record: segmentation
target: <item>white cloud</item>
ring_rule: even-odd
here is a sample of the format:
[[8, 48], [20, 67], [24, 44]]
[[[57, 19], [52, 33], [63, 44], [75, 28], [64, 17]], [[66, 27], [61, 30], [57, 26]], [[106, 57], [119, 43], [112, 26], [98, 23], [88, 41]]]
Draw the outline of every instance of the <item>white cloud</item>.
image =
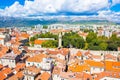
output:
[[54, 0], [56, 1], [52, 0], [53, 1], [49, 0], [35, 0], [34, 2], [30, 1], [25, 1], [24, 9], [28, 11], [28, 12], [39, 13], [39, 14], [42, 13], [55, 13], [61, 9], [61, 6], [64, 2], [64, 0], [60, 1], [61, 0]]
[[114, 12], [110, 10], [106, 11], [99, 11], [98, 14], [99, 14], [98, 17], [102, 18], [106, 18], [107, 20], [116, 22], [120, 22], [120, 12]]
[[[105, 18], [109, 20], [119, 21], [120, 19], [120, 12], [113, 12], [109, 10], [110, 4], [109, 0], [36, 0], [32, 1], [26, 0], [24, 5], [20, 5], [19, 2], [16, 1], [14, 4], [9, 7], [7, 7], [4, 9], [0, 9], [0, 15], [2, 16], [6, 16], [23, 17], [27, 17], [31, 15], [39, 15], [37, 16], [51, 13], [56, 13], [56, 14], [60, 12], [62, 12], [61, 16], [64, 16], [64, 13], [68, 12], [75, 13], [82, 13], [86, 12], [91, 13], [91, 12], [95, 13], [93, 12], [98, 12], [98, 15], [90, 15], [93, 17]], [[112, 6], [114, 6], [116, 4], [120, 3], [120, 0], [112, 0]], [[87, 15], [83, 17], [88, 17]]]
[[109, 3], [108, 0], [83, 0], [85, 1], [81, 0], [66, 0], [66, 1], [63, 7], [65, 11], [66, 10], [72, 12], [78, 12], [91, 11], [89, 12], [97, 11], [97, 10], [109, 7]]
[[7, 7], [3, 10], [0, 11], [0, 14], [4, 16], [15, 16], [13, 17], [21, 16], [25, 16], [25, 10], [24, 10], [22, 5], [18, 4], [20, 3], [16, 1], [12, 6], [8, 7]]
[[72, 12], [77, 13], [75, 12], [80, 13], [86, 11], [94, 12], [101, 9], [106, 8], [110, 7], [109, 6], [109, 4], [108, 0], [83, 0], [85, 1], [81, 0], [36, 0], [32, 1], [26, 0], [25, 3], [25, 5], [23, 6], [18, 3], [20, 2], [15, 2], [14, 4], [7, 8], [5, 8], [5, 10], [0, 13], [1, 15], [12, 16], [21, 16], [36, 15], [41, 15], [45, 13], [51, 13], [66, 12]]
[[120, 4], [120, 0], [112, 0], [112, 6], [117, 5], [115, 4]]

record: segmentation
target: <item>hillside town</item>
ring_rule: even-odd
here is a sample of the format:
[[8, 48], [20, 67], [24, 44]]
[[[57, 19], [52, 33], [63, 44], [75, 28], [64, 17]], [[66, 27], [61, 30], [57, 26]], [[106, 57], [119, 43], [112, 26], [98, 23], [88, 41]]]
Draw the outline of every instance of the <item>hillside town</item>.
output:
[[[92, 50], [88, 47], [89, 48], [85, 48], [82, 46], [74, 47], [71, 42], [68, 46], [70, 47], [64, 47], [63, 44], [63, 37], [66, 33], [70, 33], [72, 32], [76, 33], [84, 39], [86, 39], [89, 34], [86, 30], [91, 30], [95, 33], [97, 33], [97, 36], [104, 36], [108, 38], [109, 38], [113, 35], [111, 34], [116, 34], [117, 37], [120, 37], [120, 26], [114, 25], [80, 25], [74, 24], [76, 25], [68, 24], [53, 24], [45, 26], [41, 25], [37, 25], [33, 27], [16, 27], [0, 28], [0, 80], [120, 80], [120, 46], [117, 46], [117, 49], [112, 49], [110, 48], [112, 47], [108, 48], [112, 50]], [[58, 40], [53, 37], [41, 37], [37, 38], [34, 40], [30, 39], [37, 34], [44, 34], [49, 32], [51, 34], [57, 35]], [[52, 48], [50, 47], [43, 47], [43, 43], [47, 42], [48, 41], [54, 41], [57, 40], [57, 47], [53, 46]], [[51, 45], [53, 44], [49, 44], [47, 45]]]

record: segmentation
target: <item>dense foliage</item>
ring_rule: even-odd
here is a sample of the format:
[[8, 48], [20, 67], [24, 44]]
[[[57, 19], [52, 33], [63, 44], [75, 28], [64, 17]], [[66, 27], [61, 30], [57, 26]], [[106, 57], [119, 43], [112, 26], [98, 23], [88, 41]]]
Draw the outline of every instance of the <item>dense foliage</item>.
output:
[[85, 42], [83, 38], [76, 33], [72, 32], [70, 33], [65, 33], [65, 36], [64, 34], [62, 41], [63, 39], [63, 47], [71, 47], [80, 48], [84, 48], [85, 44]]
[[54, 40], [50, 40], [42, 43], [42, 47], [51, 48], [56, 48], [58, 45], [58, 41]]
[[[78, 34], [73, 32], [67, 33], [65, 33], [62, 37], [62, 47], [67, 48], [71, 47], [84, 49], [97, 50], [109, 50], [114, 51], [112, 50], [117, 50], [118, 47], [120, 47], [120, 38], [115, 35], [117, 34], [113, 34], [110, 38], [108, 38], [104, 36], [99, 36], [98, 38], [97, 33], [92, 32], [94, 31], [89, 31], [89, 33], [86, 38], [86, 40], [82, 39], [84, 38], [78, 35]], [[33, 41], [39, 38], [53, 38], [56, 40], [51, 40], [47, 41], [42, 44], [42, 47], [46, 47], [49, 48], [49, 47], [53, 48], [58, 47], [58, 35], [55, 35], [48, 32], [48, 33], [43, 34], [42, 32], [42, 34], [38, 34], [30, 38], [30, 41], [33, 42], [35, 42]]]
[[48, 33], [43, 34], [45, 33], [40, 34], [36, 34], [36, 35], [30, 38], [30, 43], [31, 41], [33, 46], [34, 45], [34, 41], [39, 38], [54, 38], [56, 40], [51, 40], [44, 42], [43, 41], [42, 47], [47, 47], [45, 48], [51, 47], [49, 48], [54, 48], [58, 46], [58, 36], [56, 35], [54, 35], [48, 32]]
[[47, 29], [49, 27], [47, 25], [43, 25], [43, 29]]
[[45, 33], [40, 34], [36, 34], [36, 35], [30, 38], [30, 41], [33, 41], [39, 38], [54, 38], [56, 41], [58, 38], [58, 36], [56, 35], [51, 34], [53, 33], [46, 32], [48, 33], [43, 34]]
[[104, 36], [97, 37], [97, 34], [92, 32], [90, 32], [87, 37], [86, 40], [86, 41], [88, 44], [88, 48], [86, 49], [95, 50], [111, 50], [111, 51], [115, 50], [113, 51], [117, 50], [117, 49], [120, 45], [120, 38], [117, 37], [116, 34], [114, 34], [109, 38], [108, 38]]

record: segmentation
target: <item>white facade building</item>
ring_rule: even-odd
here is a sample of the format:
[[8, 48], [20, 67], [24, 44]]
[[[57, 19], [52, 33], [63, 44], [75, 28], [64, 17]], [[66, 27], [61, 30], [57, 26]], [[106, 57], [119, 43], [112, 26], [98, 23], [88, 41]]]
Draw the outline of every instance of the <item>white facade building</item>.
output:
[[109, 77], [105, 77], [99, 80], [120, 80], [119, 78], [115, 78]]

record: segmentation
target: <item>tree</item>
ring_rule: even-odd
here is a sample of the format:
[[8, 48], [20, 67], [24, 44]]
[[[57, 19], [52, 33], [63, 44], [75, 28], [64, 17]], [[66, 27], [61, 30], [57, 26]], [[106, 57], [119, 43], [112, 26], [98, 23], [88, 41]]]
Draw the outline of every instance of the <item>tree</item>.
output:
[[97, 34], [93, 32], [90, 32], [86, 38], [86, 42], [90, 43], [91, 41], [97, 38]]
[[33, 47], [34, 46], [34, 42], [31, 42], [31, 46]]
[[108, 46], [108, 44], [103, 42], [104, 43], [100, 43], [99, 46], [101, 50], [106, 50]]
[[112, 34], [112, 36], [110, 38], [111, 41], [117, 41], [118, 39], [116, 34]]
[[42, 43], [42, 47], [51, 48], [56, 48], [58, 46], [58, 42], [55, 40], [48, 40], [50, 41], [46, 41]]
[[120, 46], [120, 36], [117, 40], [116, 44], [117, 44], [119, 48]]
[[76, 33], [73, 32], [69, 33], [65, 33], [65, 34], [62, 39], [63, 39], [62, 43], [63, 41], [63, 47], [69, 47], [80, 48], [84, 48], [85, 44], [85, 42], [83, 38], [83, 37], [80, 36]]
[[35, 37], [31, 37], [30, 40], [30, 41], [34, 41], [35, 39]]
[[84, 50], [88, 49], [88, 43], [85, 43], [85, 45]]
[[111, 43], [109, 43], [107, 49], [107, 50], [116, 51], [118, 47], [117, 48], [117, 44]]
[[25, 46], [30, 46], [28, 41], [27, 43], [26, 41]]
[[90, 42], [94, 45], [92, 46], [99, 46], [100, 43], [102, 43], [102, 41], [96, 38], [97, 39], [94, 39]]
[[82, 31], [87, 32], [95, 32], [91, 29], [85, 29]]
[[58, 36], [53, 34], [49, 32], [46, 33], [44, 34], [45, 33], [39, 34], [40, 39], [41, 38], [55, 38], [53, 39], [58, 40]]
[[102, 42], [102, 40], [100, 40], [96, 38], [97, 39], [94, 39], [90, 42], [88, 44], [88, 48], [92, 50], [101, 50], [101, 46], [99, 46]]
[[102, 41], [105, 42], [109, 39], [105, 36], [99, 36], [96, 38]]
[[112, 34], [112, 35], [107, 42], [108, 44], [107, 50], [112, 50], [113, 51], [118, 49], [116, 48], [118, 48], [120, 44], [120, 40], [117, 36], [116, 34]]
[[43, 25], [43, 29], [47, 29], [49, 27], [47, 25]]
[[53, 39], [58, 40], [58, 36], [48, 32], [47, 33], [37, 34], [30, 38], [30, 41], [33, 41], [39, 38], [55, 38]]

